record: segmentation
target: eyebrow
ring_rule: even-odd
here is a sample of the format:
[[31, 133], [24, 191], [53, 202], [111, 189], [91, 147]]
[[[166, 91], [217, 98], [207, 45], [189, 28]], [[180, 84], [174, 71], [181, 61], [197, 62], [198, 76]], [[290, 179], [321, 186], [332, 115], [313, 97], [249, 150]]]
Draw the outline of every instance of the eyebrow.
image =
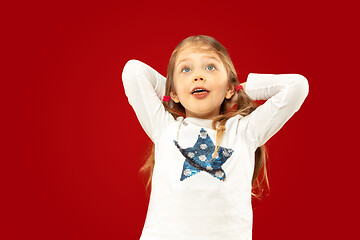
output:
[[[210, 56], [203, 56], [202, 59], [207, 58], [213, 59], [217, 61], [219, 61], [216, 57]], [[181, 62], [182, 64], [182, 62], [190, 60], [191, 59], [186, 58], [184, 59], [183, 59], [177, 63], [179, 64], [177, 65], [180, 65]]]

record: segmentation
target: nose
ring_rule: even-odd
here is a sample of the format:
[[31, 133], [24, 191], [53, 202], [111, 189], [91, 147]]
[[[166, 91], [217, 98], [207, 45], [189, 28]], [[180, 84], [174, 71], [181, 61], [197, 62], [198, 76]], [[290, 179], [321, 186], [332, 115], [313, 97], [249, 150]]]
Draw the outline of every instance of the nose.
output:
[[205, 82], [206, 80], [207, 79], [203, 76], [198, 76], [194, 78], [193, 81], [193, 82], [197, 81], [201, 81]]

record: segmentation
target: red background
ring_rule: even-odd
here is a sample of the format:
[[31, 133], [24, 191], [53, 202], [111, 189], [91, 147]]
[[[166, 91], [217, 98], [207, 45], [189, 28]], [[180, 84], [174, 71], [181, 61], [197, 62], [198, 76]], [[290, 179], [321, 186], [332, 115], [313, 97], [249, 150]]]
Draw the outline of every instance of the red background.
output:
[[129, 59], [138, 59], [148, 64], [165, 76], [170, 53], [181, 40], [191, 35], [205, 34], [215, 38], [226, 47], [236, 67], [241, 82], [246, 81], [247, 73], [300, 73], [309, 81], [309, 94], [301, 108], [268, 143], [271, 195], [254, 206], [253, 239], [345, 239], [354, 237], [357, 223], [350, 218], [359, 214], [356, 185], [359, 166], [356, 148], [359, 129], [355, 124], [358, 117], [356, 101], [359, 78], [355, 71], [358, 66], [358, 12], [347, 0], [340, 3], [305, 1], [211, 1], [190, 1], [165, 2], [138, 1], [58, 2], [36, 1], [3, 3], [1, 8], [2, 42], [2, 97], [1, 220], [0, 239], [139, 239], [146, 215], [148, 199], [145, 194], [142, 177], [137, 173], [143, 161], [143, 154], [150, 142], [140, 125], [124, 93], [121, 76], [124, 65]]

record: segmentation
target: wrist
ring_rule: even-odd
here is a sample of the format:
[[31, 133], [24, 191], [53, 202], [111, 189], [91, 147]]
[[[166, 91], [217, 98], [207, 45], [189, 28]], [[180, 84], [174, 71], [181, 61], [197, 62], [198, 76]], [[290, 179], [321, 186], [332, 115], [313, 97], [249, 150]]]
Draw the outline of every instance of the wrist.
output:
[[246, 83], [247, 82], [244, 82], [239, 85], [243, 85], [242, 86], [245, 91]]

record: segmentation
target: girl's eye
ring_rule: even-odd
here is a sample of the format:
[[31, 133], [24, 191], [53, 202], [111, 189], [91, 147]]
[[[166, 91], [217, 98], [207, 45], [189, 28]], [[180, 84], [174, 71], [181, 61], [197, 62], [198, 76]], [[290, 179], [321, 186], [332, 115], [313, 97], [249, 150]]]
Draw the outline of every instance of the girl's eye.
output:
[[214, 68], [215, 70], [215, 66], [213, 65], [209, 65], [209, 66]]
[[182, 70], [182, 72], [186, 69], [190, 69], [188, 67], [184, 67]]
[[[209, 66], [211, 67], [214, 68], [209, 70], [214, 70], [215, 68], [215, 66], [211, 64], [207, 66], [209, 67]], [[182, 68], [182, 71], [183, 73], [185, 69], [189, 69], [189, 70], [191, 69], [187, 67], [183, 67], [185, 68]], [[186, 71], [184, 72], [189, 72], [187, 71]]]

